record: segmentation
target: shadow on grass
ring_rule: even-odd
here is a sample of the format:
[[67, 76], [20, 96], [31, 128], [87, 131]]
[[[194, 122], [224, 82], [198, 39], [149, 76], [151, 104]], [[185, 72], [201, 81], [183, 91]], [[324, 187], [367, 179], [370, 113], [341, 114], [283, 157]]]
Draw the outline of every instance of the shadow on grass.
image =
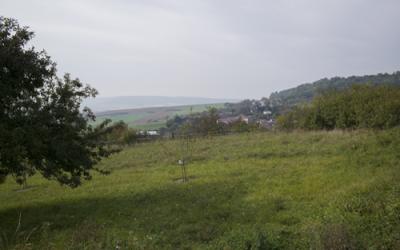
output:
[[66, 200], [62, 202], [45, 204], [34, 204], [19, 208], [0, 211], [0, 231], [4, 231], [8, 234], [12, 234], [17, 222], [19, 213], [22, 213], [22, 227], [28, 231], [45, 223], [49, 226], [50, 234], [64, 233], [71, 234], [86, 221], [94, 222], [102, 226], [107, 231], [112, 231], [125, 236], [132, 235], [150, 237], [161, 246], [166, 244], [176, 247], [182, 247], [189, 244], [205, 244], [218, 238], [235, 226], [248, 225], [254, 225], [258, 223], [256, 216], [257, 211], [262, 211], [267, 209], [244, 202], [244, 197], [248, 194], [245, 186], [232, 181], [216, 183], [199, 183], [193, 181], [186, 184], [180, 183], [174, 183], [158, 189], [153, 189], [144, 193], [120, 194], [116, 193], [115, 197], [89, 198], [74, 200]]

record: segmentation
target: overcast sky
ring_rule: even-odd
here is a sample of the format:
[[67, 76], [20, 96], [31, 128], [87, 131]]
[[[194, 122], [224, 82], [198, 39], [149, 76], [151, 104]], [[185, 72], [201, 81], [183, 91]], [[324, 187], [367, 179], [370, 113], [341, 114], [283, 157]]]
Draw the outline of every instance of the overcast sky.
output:
[[127, 0], [102, 1], [98, 0], [0, 0], [0, 15], [17, 18], [21, 24], [29, 26], [37, 33], [33, 43], [38, 49], [44, 48], [58, 64], [59, 73], [69, 72], [99, 90], [101, 96], [144, 95], [175, 96], [194, 96], [228, 98], [257, 98], [268, 96], [271, 92], [284, 89], [325, 77], [371, 74], [382, 72], [392, 72], [400, 69], [400, 0], [394, 0], [241, 0], [145, 0], [141, 1]]

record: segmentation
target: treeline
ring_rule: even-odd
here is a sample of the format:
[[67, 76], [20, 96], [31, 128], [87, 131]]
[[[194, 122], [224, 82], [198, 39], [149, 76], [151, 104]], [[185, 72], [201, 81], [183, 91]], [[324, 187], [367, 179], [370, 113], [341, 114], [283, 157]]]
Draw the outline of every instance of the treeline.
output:
[[[103, 123], [107, 125], [104, 129], [106, 130], [102, 138], [102, 140], [112, 147], [121, 149], [126, 146], [132, 145], [138, 143], [148, 141], [159, 138], [160, 135], [149, 134], [147, 131], [142, 130], [138, 130], [134, 128], [129, 127], [129, 126], [126, 122], [122, 121], [112, 122], [109, 118]], [[96, 128], [100, 126], [99, 124]]]
[[[311, 102], [295, 106], [285, 113], [278, 116], [276, 120], [276, 126], [271, 129], [284, 130], [302, 129], [306, 130], [357, 129], [361, 128], [384, 129], [400, 125], [400, 87], [389, 85], [368, 85], [362, 84], [353, 86], [343, 90], [331, 90], [316, 96]], [[259, 124], [257, 118], [251, 121], [238, 119], [228, 123], [222, 122], [220, 118], [226, 116], [229, 108], [224, 109], [210, 108], [206, 111], [183, 116], [176, 116], [168, 120], [165, 127], [159, 130], [160, 134], [151, 136], [142, 131], [135, 130], [122, 121], [108, 125], [107, 130], [103, 139], [111, 145], [124, 146], [161, 137], [166, 138], [178, 138], [182, 136], [204, 136], [267, 130]], [[240, 110], [232, 109], [232, 115], [245, 114], [253, 114], [253, 117], [263, 117], [261, 111], [268, 110], [269, 104], [261, 105], [254, 101], [245, 101], [234, 106]]]
[[260, 100], [251, 100], [247, 99], [237, 103], [227, 103], [223, 106], [225, 107], [219, 109], [220, 114], [226, 116], [234, 116], [241, 115], [252, 116], [255, 118], [265, 118], [265, 117], [264, 113], [272, 110], [273, 108], [269, 103], [267, 98], [263, 98]]
[[382, 129], [389, 128], [400, 125], [400, 87], [389, 85], [356, 85], [352, 87], [341, 91], [334, 90], [324, 93], [314, 98], [311, 103], [295, 107], [289, 112], [278, 117], [277, 122], [278, 128], [286, 130], [298, 129], [315, 130], [324, 129], [328, 130], [335, 129], [354, 129], [363, 128]]
[[261, 130], [260, 126], [254, 123], [250, 123], [239, 119], [231, 122], [228, 124], [219, 122], [221, 115], [221, 111], [215, 108], [209, 108], [207, 111], [200, 113], [193, 114], [185, 116], [176, 116], [168, 120], [165, 128], [161, 130], [162, 134], [168, 133], [170, 137], [189, 135], [199, 136], [218, 135], [226, 134], [231, 133], [248, 132], [252, 131]]

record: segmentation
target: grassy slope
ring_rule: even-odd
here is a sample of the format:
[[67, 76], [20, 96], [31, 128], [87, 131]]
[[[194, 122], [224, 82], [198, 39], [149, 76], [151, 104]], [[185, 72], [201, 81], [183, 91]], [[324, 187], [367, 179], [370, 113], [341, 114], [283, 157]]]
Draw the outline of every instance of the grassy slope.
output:
[[45, 225], [33, 233], [32, 240], [40, 250], [49, 245], [59, 249], [69, 246], [81, 248], [86, 244], [97, 245], [92, 249], [98, 249], [103, 242], [110, 249], [118, 243], [133, 249], [177, 249], [184, 248], [205, 249], [248, 249], [266, 245], [278, 248], [307, 249], [350, 245], [356, 248], [371, 247], [400, 248], [400, 165], [400, 129], [382, 132], [321, 132], [278, 134], [267, 133], [235, 135], [215, 138], [198, 139], [192, 143], [192, 160], [188, 167], [188, 172], [191, 179], [188, 183], [179, 182], [181, 172], [175, 161], [180, 157], [182, 145], [180, 141], [168, 141], [143, 144], [127, 149], [103, 162], [100, 166], [114, 170], [110, 176], [97, 176], [79, 188], [72, 190], [36, 177], [29, 181], [33, 188], [17, 193], [18, 186], [10, 180], [0, 186], [0, 226], [10, 240], [17, 223], [19, 211], [22, 215], [22, 231], [29, 232], [36, 226]]
[[224, 104], [201, 104], [197, 105], [176, 106], [166, 107], [159, 107], [125, 110], [122, 115], [120, 110], [106, 112], [106, 114], [101, 114], [97, 116], [96, 123], [98, 124], [106, 119], [110, 119], [116, 122], [121, 120], [127, 123], [131, 127], [139, 129], [158, 129], [166, 125], [167, 118], [177, 115], [187, 115], [191, 113], [202, 112], [206, 110], [209, 107], [223, 108]]

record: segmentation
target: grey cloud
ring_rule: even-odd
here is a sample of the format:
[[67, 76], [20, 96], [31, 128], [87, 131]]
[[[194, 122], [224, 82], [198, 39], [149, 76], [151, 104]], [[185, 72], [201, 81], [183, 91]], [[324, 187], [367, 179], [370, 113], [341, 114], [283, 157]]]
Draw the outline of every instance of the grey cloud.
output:
[[165, 1], [158, 0], [140, 1], [94, 1], [62, 0], [58, 1], [42, 0], [25, 1], [19, 0], [1, 0], [2, 15], [17, 18], [21, 24], [30, 26], [37, 34], [33, 44], [38, 48], [45, 48], [58, 64], [60, 73], [70, 72], [98, 89], [103, 96], [139, 95], [200, 96], [227, 98], [256, 98], [268, 96], [270, 92], [294, 86], [298, 84], [336, 75], [370, 74], [381, 72], [391, 72], [400, 69], [399, 56], [400, 33], [398, 29], [400, 2], [396, 0], [331, 0], [321, 1], [315, 0], [247, 1], [243, 0]]

